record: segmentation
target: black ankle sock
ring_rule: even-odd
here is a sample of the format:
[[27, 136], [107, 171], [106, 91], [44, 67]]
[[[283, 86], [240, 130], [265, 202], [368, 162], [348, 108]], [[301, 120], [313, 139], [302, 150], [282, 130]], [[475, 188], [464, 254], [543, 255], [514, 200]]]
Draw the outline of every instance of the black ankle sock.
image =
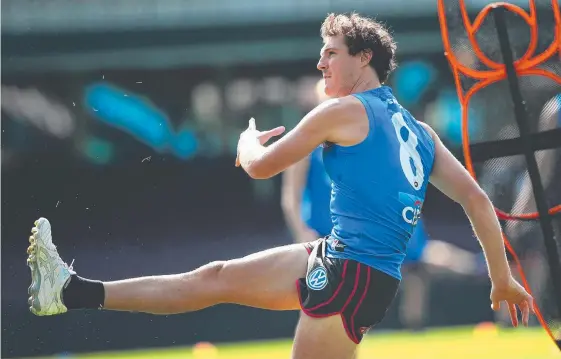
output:
[[69, 310], [74, 309], [98, 309], [104, 306], [105, 292], [103, 284], [101, 281], [94, 281], [80, 277], [74, 274], [71, 277], [67, 286], [63, 289], [62, 298], [65, 305]]

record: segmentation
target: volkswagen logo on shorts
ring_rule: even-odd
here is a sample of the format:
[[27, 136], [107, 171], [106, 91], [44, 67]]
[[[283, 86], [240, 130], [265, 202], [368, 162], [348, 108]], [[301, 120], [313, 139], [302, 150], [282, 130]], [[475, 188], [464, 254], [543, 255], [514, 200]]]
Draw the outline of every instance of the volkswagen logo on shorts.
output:
[[321, 290], [325, 288], [328, 282], [327, 275], [325, 268], [320, 266], [310, 272], [307, 277], [306, 282], [308, 287], [313, 290]]

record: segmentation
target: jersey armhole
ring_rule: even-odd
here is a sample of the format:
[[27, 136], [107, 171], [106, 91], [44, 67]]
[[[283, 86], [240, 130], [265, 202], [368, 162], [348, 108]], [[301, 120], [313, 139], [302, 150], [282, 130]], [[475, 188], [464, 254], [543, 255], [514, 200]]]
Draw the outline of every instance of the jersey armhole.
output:
[[339, 149], [338, 150], [351, 152], [358, 149], [363, 145], [367, 143], [371, 140], [373, 134], [376, 129], [375, 115], [370, 107], [368, 102], [361, 96], [358, 94], [352, 94], [352, 96], [358, 99], [362, 105], [366, 113], [367, 119], [369, 126], [369, 131], [367, 135], [364, 140], [354, 145], [348, 146], [344, 146], [337, 144], [331, 144]]
[[425, 127], [421, 125], [421, 129], [425, 134], [428, 138], [432, 151], [432, 161], [428, 175], [429, 179], [432, 174], [432, 173], [436, 159], [436, 144], [435, 140], [430, 132]]

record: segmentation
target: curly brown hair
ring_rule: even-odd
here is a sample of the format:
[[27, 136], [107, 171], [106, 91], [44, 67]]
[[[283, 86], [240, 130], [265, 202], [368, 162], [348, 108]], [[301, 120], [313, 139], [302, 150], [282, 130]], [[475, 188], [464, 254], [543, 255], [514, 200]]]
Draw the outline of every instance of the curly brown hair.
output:
[[322, 38], [344, 35], [345, 42], [349, 49], [349, 54], [353, 56], [364, 51], [373, 53], [370, 64], [376, 72], [381, 83], [385, 82], [392, 71], [397, 67], [397, 63], [395, 59], [395, 54], [397, 46], [388, 30], [380, 23], [372, 19], [360, 15], [356, 13], [346, 14], [337, 14], [331, 13], [325, 19], [321, 27], [321, 34]]

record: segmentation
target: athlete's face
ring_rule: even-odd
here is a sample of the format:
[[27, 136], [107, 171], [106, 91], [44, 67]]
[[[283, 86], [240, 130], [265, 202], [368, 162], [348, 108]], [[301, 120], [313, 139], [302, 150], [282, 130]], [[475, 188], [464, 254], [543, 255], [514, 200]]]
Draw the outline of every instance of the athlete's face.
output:
[[340, 97], [349, 95], [359, 79], [364, 65], [364, 60], [361, 60], [361, 53], [354, 56], [350, 55], [343, 36], [337, 36], [335, 37], [328, 37], [324, 38], [324, 45], [321, 50], [320, 55], [320, 59], [317, 65], [318, 70], [322, 72], [325, 85], [325, 92], [328, 97]]

